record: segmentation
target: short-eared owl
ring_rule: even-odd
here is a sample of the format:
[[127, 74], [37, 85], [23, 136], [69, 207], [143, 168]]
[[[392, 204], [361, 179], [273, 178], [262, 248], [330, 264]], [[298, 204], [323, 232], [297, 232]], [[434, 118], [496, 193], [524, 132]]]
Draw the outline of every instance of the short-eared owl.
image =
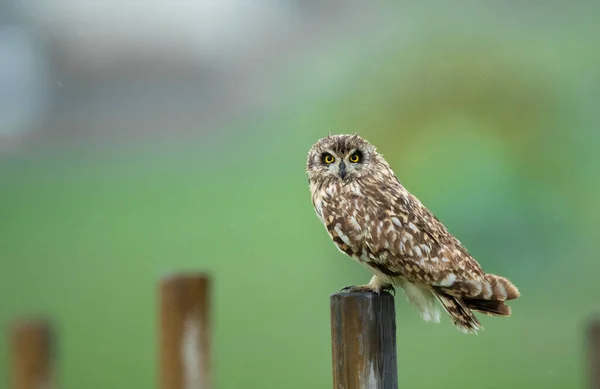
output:
[[439, 301], [457, 328], [466, 333], [476, 333], [482, 326], [472, 311], [498, 316], [510, 316], [510, 309], [504, 302], [519, 297], [519, 290], [506, 278], [484, 272], [467, 250], [421, 202], [404, 188], [388, 164], [370, 143], [356, 135], [333, 135], [319, 140], [308, 153], [307, 170], [314, 209], [337, 248], [369, 269], [374, 275], [367, 285], [345, 287], [344, 291], [374, 291], [393, 290], [395, 285], [403, 288], [409, 301], [416, 306], [425, 321], [440, 322]]

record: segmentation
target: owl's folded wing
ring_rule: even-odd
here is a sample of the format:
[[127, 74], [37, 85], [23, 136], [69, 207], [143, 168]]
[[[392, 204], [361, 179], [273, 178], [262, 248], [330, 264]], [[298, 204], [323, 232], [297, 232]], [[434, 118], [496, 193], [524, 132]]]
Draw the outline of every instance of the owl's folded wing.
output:
[[380, 213], [368, 232], [365, 240], [367, 254], [370, 260], [369, 266], [390, 277], [405, 277], [408, 281], [443, 287], [462, 295], [470, 295], [478, 291], [468, 285], [475, 284], [480, 285], [487, 277], [479, 265], [457, 239], [453, 237], [436, 217], [412, 196], [388, 202], [387, 211]]

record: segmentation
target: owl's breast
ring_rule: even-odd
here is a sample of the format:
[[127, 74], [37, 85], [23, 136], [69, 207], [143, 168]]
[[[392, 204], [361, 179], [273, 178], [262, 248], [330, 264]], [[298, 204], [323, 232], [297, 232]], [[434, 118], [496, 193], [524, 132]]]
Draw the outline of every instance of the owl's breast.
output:
[[328, 233], [338, 249], [348, 255], [359, 260], [365, 255], [365, 237], [368, 229], [365, 228], [368, 221], [367, 212], [368, 200], [362, 196], [359, 189], [351, 185], [332, 185], [323, 190], [321, 194], [317, 196], [314, 202], [317, 214], [321, 214], [320, 218], [326, 228]]

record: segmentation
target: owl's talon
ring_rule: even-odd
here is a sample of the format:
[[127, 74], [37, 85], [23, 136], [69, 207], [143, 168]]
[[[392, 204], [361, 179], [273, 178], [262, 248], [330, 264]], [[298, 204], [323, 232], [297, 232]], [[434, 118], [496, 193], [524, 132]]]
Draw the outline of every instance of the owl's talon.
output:
[[349, 292], [347, 293], [354, 292], [377, 292], [368, 285], [360, 285], [358, 286], [348, 286], [341, 289], [341, 292]]
[[342, 292], [351, 292], [356, 291], [353, 289], [357, 287], [355, 286], [348, 286], [343, 288], [339, 291]]
[[391, 286], [382, 288], [382, 291], [390, 293], [393, 296], [395, 296], [396, 292], [394, 287], [390, 285]]
[[395, 289], [392, 285], [388, 285], [377, 288], [367, 284], [367, 285], [352, 286], [348, 286], [341, 289], [340, 292], [344, 292], [348, 293], [353, 292], [372, 292], [378, 294], [382, 292], [388, 292], [395, 296]]

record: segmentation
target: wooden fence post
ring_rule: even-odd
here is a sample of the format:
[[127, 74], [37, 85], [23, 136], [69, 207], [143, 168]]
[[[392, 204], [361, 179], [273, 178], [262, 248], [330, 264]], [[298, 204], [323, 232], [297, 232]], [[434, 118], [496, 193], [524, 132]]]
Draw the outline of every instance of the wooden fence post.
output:
[[159, 292], [160, 328], [160, 389], [207, 389], [211, 388], [210, 371], [210, 320], [209, 303], [210, 281], [207, 275], [200, 273], [183, 273], [166, 277], [161, 280]]
[[11, 357], [10, 389], [51, 389], [55, 388], [53, 348], [53, 335], [51, 327], [48, 322], [41, 320], [23, 320], [15, 322], [12, 328], [10, 336], [11, 340]]
[[380, 294], [370, 293], [342, 292], [334, 294], [330, 297], [332, 341], [333, 385], [334, 389], [398, 389], [397, 370], [395, 313], [394, 297], [386, 292]]
[[591, 320], [591, 322], [587, 332], [588, 372], [589, 372], [589, 387], [592, 389], [600, 389], [600, 319]]

